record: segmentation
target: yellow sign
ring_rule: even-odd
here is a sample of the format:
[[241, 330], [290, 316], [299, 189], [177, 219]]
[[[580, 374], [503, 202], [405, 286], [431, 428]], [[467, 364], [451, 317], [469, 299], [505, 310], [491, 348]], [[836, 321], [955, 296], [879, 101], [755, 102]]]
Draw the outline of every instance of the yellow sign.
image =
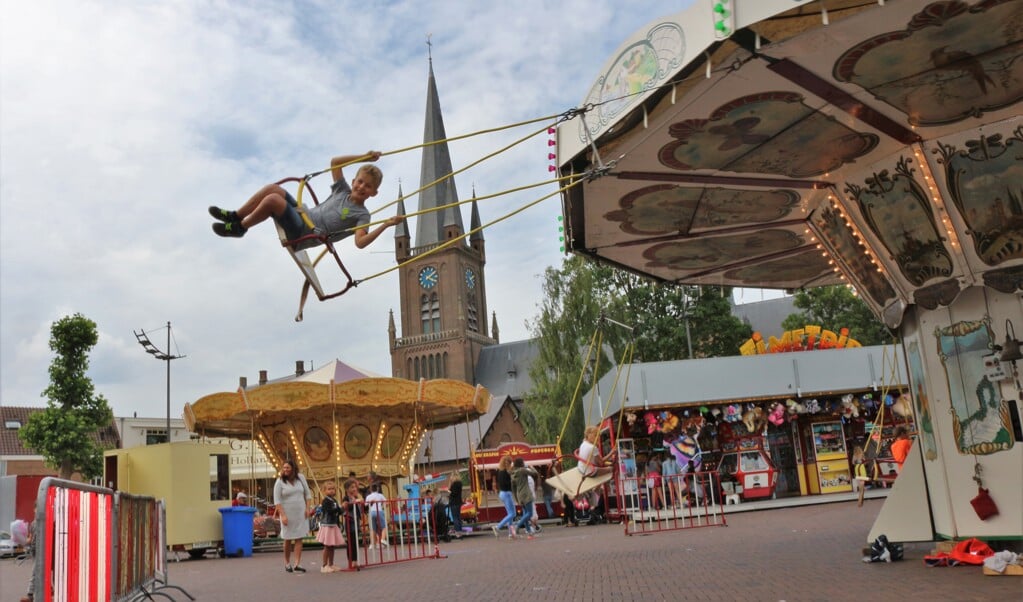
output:
[[765, 342], [760, 332], [754, 332], [751, 338], [739, 347], [742, 355], [749, 355], [842, 348], [862, 347], [858, 341], [849, 336], [849, 328], [841, 328], [838, 334], [830, 330], [823, 329], [818, 325], [807, 325], [803, 328], [787, 331], [782, 334], [779, 339], [772, 336]]

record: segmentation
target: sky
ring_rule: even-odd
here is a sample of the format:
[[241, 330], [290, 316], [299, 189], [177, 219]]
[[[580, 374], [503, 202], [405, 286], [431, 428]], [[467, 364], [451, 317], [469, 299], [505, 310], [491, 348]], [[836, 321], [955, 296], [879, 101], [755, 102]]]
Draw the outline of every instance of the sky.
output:
[[[133, 333], [144, 330], [162, 351], [168, 351], [166, 323], [171, 322], [170, 354], [186, 356], [170, 363], [171, 417], [205, 394], [234, 390], [241, 375], [254, 383], [263, 369], [274, 379], [292, 373], [299, 359], [312, 369], [336, 359], [389, 376], [388, 311], [399, 311], [397, 272], [369, 279], [336, 300], [308, 302], [303, 323], [293, 321], [303, 278], [267, 224], [255, 227], [243, 240], [218, 238], [211, 232], [207, 206], [235, 207], [266, 182], [325, 169], [332, 155], [406, 149], [422, 144], [428, 72], [427, 36], [448, 137], [558, 114], [577, 106], [621, 42], [652, 20], [686, 8], [692, 1], [636, 0], [627, 3], [585, 0], [452, 1], [190, 1], [0, 0], [0, 404], [42, 406], [52, 354], [47, 342], [53, 321], [78, 312], [96, 322], [100, 340], [91, 353], [88, 375], [118, 416], [166, 417], [167, 365], [144, 352]], [[541, 298], [541, 275], [546, 267], [561, 265], [557, 196], [486, 229], [488, 308], [496, 314], [502, 342], [527, 338]], [[544, 133], [455, 177], [461, 200], [550, 180], [547, 138]], [[387, 155], [378, 163], [386, 176], [371, 210], [419, 187], [420, 148]], [[349, 239], [337, 245], [352, 276], [360, 280], [395, 266], [392, 229], [362, 251]], [[449, 149], [456, 171], [539, 128], [541, 123], [453, 142]], [[482, 222], [493, 221], [556, 190], [550, 185], [480, 201]], [[337, 284], [337, 266], [321, 268], [329, 287]], [[312, 182], [325, 198], [329, 175]]]

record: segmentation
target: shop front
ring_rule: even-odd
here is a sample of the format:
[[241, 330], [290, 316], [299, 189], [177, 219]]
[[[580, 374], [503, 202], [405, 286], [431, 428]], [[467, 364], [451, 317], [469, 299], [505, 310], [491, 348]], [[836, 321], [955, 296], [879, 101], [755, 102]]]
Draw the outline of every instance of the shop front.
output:
[[[798, 353], [783, 353], [632, 365], [629, 387], [614, 394], [606, 414], [612, 424], [621, 424], [619, 437], [633, 439], [637, 468], [642, 472], [651, 459], [675, 458], [682, 474], [693, 468], [720, 473], [725, 494], [737, 493], [739, 501], [848, 492], [853, 490], [852, 455], [856, 447], [874, 449], [873, 455], [884, 457], [896, 425], [904, 425], [913, 433], [912, 415], [899, 415], [893, 408], [909, 405], [896, 403], [905, 388], [901, 368], [892, 365], [896, 350], [890, 347], [858, 347]], [[873, 448], [867, 445], [872, 433], [877, 435]]]

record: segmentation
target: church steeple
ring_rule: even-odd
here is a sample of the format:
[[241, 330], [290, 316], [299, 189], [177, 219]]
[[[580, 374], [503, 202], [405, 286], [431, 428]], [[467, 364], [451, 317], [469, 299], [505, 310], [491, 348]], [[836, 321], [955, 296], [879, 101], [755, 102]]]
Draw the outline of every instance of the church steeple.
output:
[[[432, 184], [438, 180], [452, 174], [452, 165], [447, 142], [426, 146], [422, 154], [420, 188], [426, 188], [420, 192], [418, 210], [423, 213], [419, 215], [416, 228], [415, 247], [422, 248], [445, 242], [453, 229], [457, 229], [458, 234], [464, 233], [464, 226], [459, 206], [453, 206], [437, 211], [430, 211], [446, 205], [457, 203], [458, 197], [454, 179], [449, 177], [442, 182]], [[424, 142], [433, 142], [446, 139], [446, 135], [431, 57], [429, 61], [429, 69], [424, 136]]]
[[473, 186], [471, 209], [471, 214], [469, 243], [472, 248], [479, 253], [481, 260], [485, 262], [485, 245], [483, 231], [476, 198], [475, 186]]
[[[482, 232], [475, 232], [466, 237], [452, 170], [431, 56], [429, 66], [426, 113], [419, 203], [414, 230], [415, 245], [409, 246], [409, 229], [401, 224], [395, 230], [396, 259], [399, 263], [399, 282], [401, 305], [399, 325], [389, 320], [389, 334], [393, 376], [415, 380], [422, 378], [447, 378], [474, 383], [477, 359], [481, 348], [498, 342], [488, 335], [485, 266]], [[472, 224], [477, 227], [482, 223], [474, 201], [472, 211]], [[398, 211], [405, 215], [403, 195], [399, 187]], [[400, 337], [395, 330], [400, 324]]]
[[[407, 220], [404, 220], [395, 227], [394, 242], [395, 240], [395, 254], [396, 262], [400, 263], [409, 258], [411, 254], [410, 243], [410, 236], [408, 231]], [[406, 210], [404, 204], [402, 187], [399, 181], [398, 202], [397, 211], [399, 215], [406, 215]]]

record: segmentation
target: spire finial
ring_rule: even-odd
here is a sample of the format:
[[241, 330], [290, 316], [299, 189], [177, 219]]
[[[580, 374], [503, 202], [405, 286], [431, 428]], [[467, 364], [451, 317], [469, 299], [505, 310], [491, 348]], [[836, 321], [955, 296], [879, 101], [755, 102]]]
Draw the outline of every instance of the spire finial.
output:
[[428, 47], [428, 57], [431, 63], [432, 61], [432, 43], [431, 39], [432, 37], [432, 33], [428, 33], [427, 32], [426, 37], [427, 38], [426, 43]]

